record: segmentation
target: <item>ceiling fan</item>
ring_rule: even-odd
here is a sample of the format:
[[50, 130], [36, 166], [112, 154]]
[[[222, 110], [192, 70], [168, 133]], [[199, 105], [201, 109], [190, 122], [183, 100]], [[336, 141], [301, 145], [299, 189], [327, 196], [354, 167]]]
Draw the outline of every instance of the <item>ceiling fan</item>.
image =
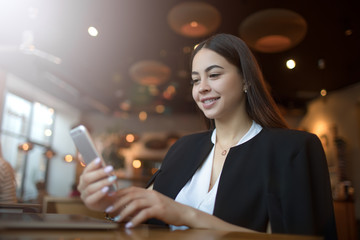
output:
[[37, 49], [34, 44], [34, 35], [33, 31], [29, 30], [27, 30], [22, 33], [22, 41], [20, 45], [0, 45], [0, 52], [10, 52], [19, 51], [24, 54], [36, 56], [46, 60], [55, 64], [59, 64], [63, 61], [58, 57], [54, 55], [41, 50]]

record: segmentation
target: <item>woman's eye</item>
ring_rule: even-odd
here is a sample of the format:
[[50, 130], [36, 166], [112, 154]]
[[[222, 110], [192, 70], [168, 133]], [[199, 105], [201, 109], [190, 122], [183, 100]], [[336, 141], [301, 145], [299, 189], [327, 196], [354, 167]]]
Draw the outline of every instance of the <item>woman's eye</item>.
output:
[[210, 74], [209, 77], [212, 78], [216, 78], [221, 75], [219, 74]]
[[190, 81], [191, 85], [193, 85], [197, 84], [200, 80], [198, 79], [193, 79]]

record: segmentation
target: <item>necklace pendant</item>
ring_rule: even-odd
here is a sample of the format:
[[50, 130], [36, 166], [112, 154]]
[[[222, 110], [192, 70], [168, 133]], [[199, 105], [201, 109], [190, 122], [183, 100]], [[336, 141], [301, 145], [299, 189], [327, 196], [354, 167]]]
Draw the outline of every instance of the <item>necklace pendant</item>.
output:
[[221, 153], [222, 156], [225, 156], [227, 154], [227, 150], [223, 150]]

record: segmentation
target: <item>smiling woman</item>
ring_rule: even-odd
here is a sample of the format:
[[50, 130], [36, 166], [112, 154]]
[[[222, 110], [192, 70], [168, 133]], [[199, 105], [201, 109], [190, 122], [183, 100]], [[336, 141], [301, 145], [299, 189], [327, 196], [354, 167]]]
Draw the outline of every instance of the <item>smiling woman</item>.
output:
[[302, 131], [290, 130], [280, 114], [265, 86], [263, 78], [256, 61], [246, 44], [240, 39], [232, 35], [218, 34], [200, 43], [193, 53], [191, 60], [192, 65], [193, 99], [211, 124], [209, 131], [197, 133], [182, 137], [172, 145], [161, 165], [148, 184], [148, 189], [133, 187], [120, 189], [114, 194], [108, 193], [108, 186], [113, 183], [105, 169], [95, 160], [85, 168], [78, 187], [81, 192], [81, 197], [87, 206], [93, 210], [104, 211], [115, 216], [116, 221], [127, 221], [125, 227], [130, 228], [145, 222], [184, 228], [204, 228], [227, 231], [281, 233], [323, 236], [327, 240], [336, 238], [336, 232], [329, 176], [326, 160], [320, 141], [315, 135]]
[[[229, 118], [229, 115], [238, 115], [245, 110], [245, 106], [244, 89], [247, 88], [236, 66], [235, 66], [230, 63], [223, 57], [211, 50], [205, 48], [200, 50], [193, 60], [193, 67], [192, 76], [193, 88], [192, 92], [194, 100], [208, 119], [212, 119]], [[245, 116], [247, 115], [240, 114], [240, 115]]]

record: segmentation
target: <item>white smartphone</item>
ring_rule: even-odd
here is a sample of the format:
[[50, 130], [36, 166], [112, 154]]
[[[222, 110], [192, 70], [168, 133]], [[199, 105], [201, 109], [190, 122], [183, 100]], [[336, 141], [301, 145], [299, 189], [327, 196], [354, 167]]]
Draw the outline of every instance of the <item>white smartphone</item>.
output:
[[[98, 152], [88, 131], [85, 126], [81, 125], [78, 126], [70, 130], [70, 135], [72, 138], [74, 142], [76, 147], [80, 153], [82, 157], [83, 161], [85, 165], [89, 164], [92, 161], [97, 158], [101, 158], [101, 162], [104, 167], [106, 166], [106, 163]], [[112, 188], [111, 191], [113, 191], [117, 189], [117, 184], [115, 183]]]
[[78, 126], [70, 130], [70, 134], [78, 150], [82, 156], [83, 160], [86, 165], [88, 164], [96, 158], [100, 158], [104, 166], [105, 164], [100, 154], [98, 154], [92, 139], [88, 131], [85, 126], [81, 125]]

